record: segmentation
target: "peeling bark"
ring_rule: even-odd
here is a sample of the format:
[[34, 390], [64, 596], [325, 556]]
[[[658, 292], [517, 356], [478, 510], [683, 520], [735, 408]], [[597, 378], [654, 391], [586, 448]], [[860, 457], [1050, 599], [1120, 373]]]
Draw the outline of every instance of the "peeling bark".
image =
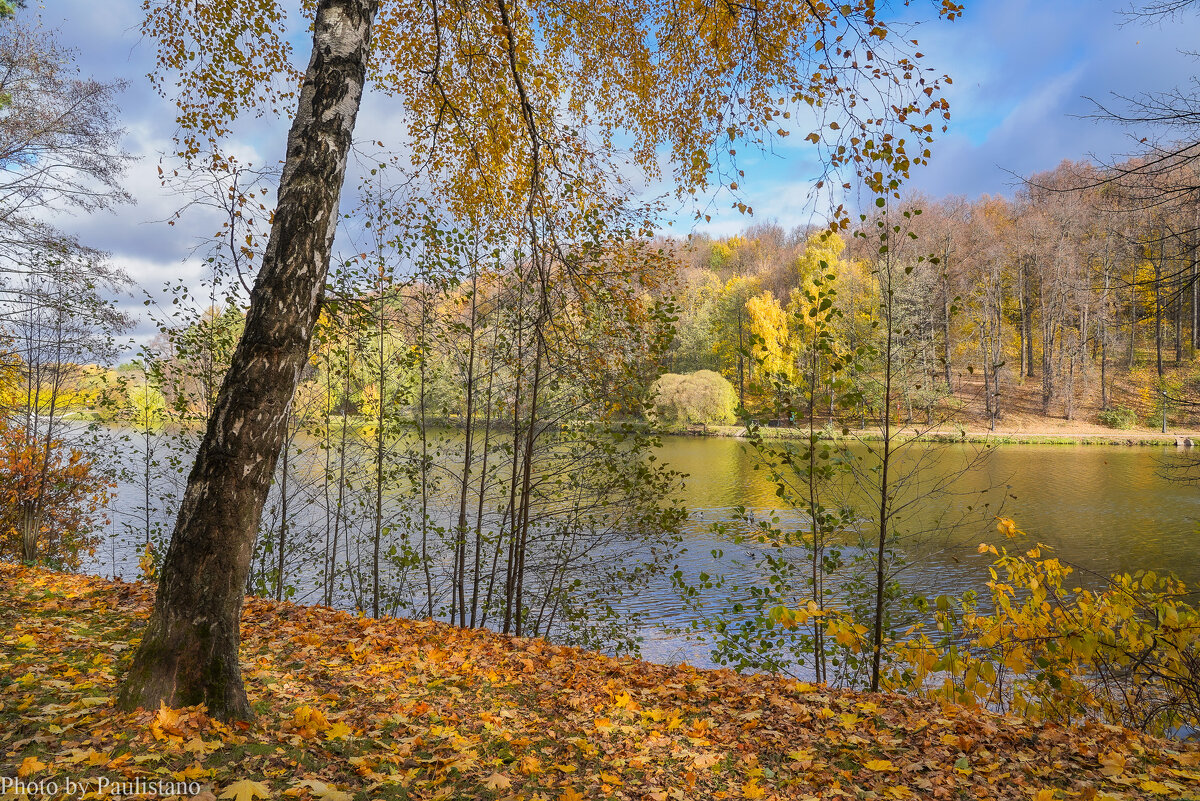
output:
[[320, 0], [316, 14], [312, 55], [289, 136], [277, 207], [262, 267], [251, 295], [245, 329], [220, 390], [186, 490], [162, 571], [154, 610], [118, 698], [123, 708], [206, 704], [211, 715], [224, 719], [251, 717], [238, 660], [240, 612], [261, 512], [286, 432], [288, 408], [305, 362], [322, 301], [348, 154], [364, 84], [372, 27], [379, 0]]

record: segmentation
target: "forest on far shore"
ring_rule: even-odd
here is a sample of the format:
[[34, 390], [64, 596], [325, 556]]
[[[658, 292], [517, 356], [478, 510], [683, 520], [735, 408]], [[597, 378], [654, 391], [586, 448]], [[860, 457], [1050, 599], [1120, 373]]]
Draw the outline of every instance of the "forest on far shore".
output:
[[[1198, 213], [1182, 190], [1163, 189], [1193, 181], [1182, 167], [1149, 183], [1133, 163], [1107, 170], [1089, 162], [1068, 162], [1030, 179], [1013, 197], [910, 197], [899, 206], [910, 213], [887, 254], [903, 263], [905, 273], [896, 280], [900, 393], [892, 418], [903, 425], [948, 424], [1008, 431], [1050, 431], [1098, 425], [1114, 429], [1150, 428], [1195, 426], [1200, 395], [1195, 366], [1200, 330], [1200, 284], [1197, 280]], [[811, 337], [808, 297], [822, 278], [838, 314], [831, 326], [840, 348], [853, 350], [880, 337], [878, 247], [865, 236], [877, 214], [842, 232], [757, 222], [736, 236], [648, 240], [638, 247], [648, 266], [643, 283], [621, 290], [636, 315], [625, 315], [629, 341], [642, 346], [625, 352], [627, 382], [602, 410], [581, 402], [563, 410], [561, 420], [647, 419], [669, 432], [689, 423], [730, 424], [749, 418], [771, 420], [780, 383], [824, 382], [824, 421], [853, 427], [859, 410], [833, 404], [832, 372], [806, 369], [806, 343]], [[380, 278], [379, 265], [402, 254], [378, 252], [339, 271], [296, 409], [301, 418], [311, 409], [377, 418], [381, 396], [389, 399], [387, 415], [462, 422], [466, 373], [461, 362], [474, 343], [486, 354], [485, 330], [502, 303], [505, 257], [492, 253], [488, 264], [445, 242], [423, 256], [425, 266], [407, 281]], [[51, 398], [24, 380], [11, 385], [9, 393], [111, 421], [149, 413], [157, 419], [203, 422], [243, 325], [241, 289], [227, 273], [244, 254], [217, 246], [207, 293], [172, 288], [179, 303], [158, 319], [160, 333], [137, 353], [112, 349], [112, 331], [121, 318], [98, 297], [74, 326], [91, 324], [94, 336], [68, 336], [81, 358], [36, 371], [53, 374]], [[421, 347], [418, 336], [439, 341], [418, 364], [399, 355]], [[26, 341], [63, 353], [52, 337], [27, 336]], [[84, 363], [87, 356], [125, 360], [118, 367]], [[423, 385], [426, 408], [407, 390]], [[574, 389], [587, 392], [588, 380], [577, 374]], [[40, 362], [32, 347], [21, 363]]]
[[[1192, 168], [1138, 172], [1139, 161], [1106, 168], [1087, 162], [1064, 162], [1053, 171], [1033, 176], [1011, 197], [908, 197], [903, 207], [915, 211], [891, 246], [911, 270], [896, 285], [904, 362], [901, 405], [894, 413], [900, 422], [954, 421], [968, 426], [1006, 430], [1055, 430], [1070, 422], [1116, 428], [1159, 427], [1165, 403], [1169, 426], [1195, 426], [1199, 384], [1194, 370], [1200, 329], [1200, 285], [1197, 281], [1198, 207], [1184, 190], [1197, 182]], [[798, 356], [804, 349], [805, 292], [822, 271], [835, 274], [838, 338], [850, 349], [878, 335], [879, 282], [875, 280], [878, 243], [854, 234], [784, 228], [768, 221], [728, 238], [695, 237], [680, 249], [677, 332], [664, 361], [670, 372], [717, 371], [732, 384], [742, 405], [753, 414], [771, 406], [770, 372], [794, 378], [804, 372]], [[834, 414], [850, 424], [854, 414]]]

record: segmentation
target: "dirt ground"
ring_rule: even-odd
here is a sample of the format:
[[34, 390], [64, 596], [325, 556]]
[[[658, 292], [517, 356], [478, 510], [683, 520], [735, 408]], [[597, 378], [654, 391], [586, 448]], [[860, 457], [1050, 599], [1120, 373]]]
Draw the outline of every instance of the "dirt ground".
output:
[[[1116, 435], [1133, 439], [1151, 437], [1162, 440], [1161, 409], [1153, 389], [1158, 380], [1152, 364], [1143, 364], [1130, 369], [1126, 366], [1112, 366], [1110, 377], [1110, 407], [1124, 406], [1137, 412], [1138, 423], [1133, 429], [1114, 429], [1100, 423], [1101, 399], [1098, 369], [1078, 376], [1073, 413], [1068, 420], [1065, 398], [1054, 398], [1047, 414], [1043, 414], [1041, 379], [1037, 376], [1019, 379], [1013, 374], [1002, 374], [1000, 403], [1001, 413], [994, 430], [994, 434], [1058, 436]], [[1167, 434], [1196, 437], [1200, 432], [1200, 366], [1186, 362], [1169, 366], [1166, 372], [1171, 397], [1179, 400], [1168, 404]], [[952, 413], [953, 420], [973, 435], [989, 433], [989, 420], [985, 407], [982, 376], [963, 371], [956, 376], [955, 403], [961, 406]]]

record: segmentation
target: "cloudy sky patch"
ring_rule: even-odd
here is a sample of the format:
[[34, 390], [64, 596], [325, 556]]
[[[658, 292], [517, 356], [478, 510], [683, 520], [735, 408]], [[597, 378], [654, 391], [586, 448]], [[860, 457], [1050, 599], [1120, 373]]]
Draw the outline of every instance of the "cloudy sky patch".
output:
[[[1120, 23], [1127, 3], [1102, 0], [988, 0], [968, 4], [964, 18], [953, 23], [927, 22], [911, 28], [931, 66], [954, 77], [948, 92], [953, 114], [949, 132], [935, 143], [933, 165], [914, 174], [911, 186], [930, 195], [1010, 193], [1017, 176], [1053, 168], [1059, 161], [1095, 155], [1106, 160], [1134, 150], [1137, 133], [1086, 117], [1096, 109], [1085, 97], [1113, 103], [1113, 94], [1130, 95], [1188, 84], [1196, 71], [1196, 59], [1181, 52], [1195, 46], [1200, 25], [1194, 16], [1153, 25]], [[130, 82], [120, 102], [127, 134], [125, 147], [140, 158], [129, 170], [125, 183], [139, 203], [112, 213], [58, 221], [89, 244], [106, 250], [144, 287], [155, 290], [171, 278], [199, 278], [204, 264], [195, 257], [196, 241], [213, 233], [220, 220], [210, 212], [195, 210], [173, 227], [164, 223], [181, 205], [180, 197], [159, 184], [157, 168], [175, 130], [173, 105], [156, 93], [146, 76], [153, 67], [153, 46], [140, 35], [140, 0], [61, 0], [41, 10], [46, 25], [59, 29], [61, 42], [76, 49], [83, 75]], [[817, 168], [810, 151], [787, 139], [771, 154], [745, 155], [742, 197], [756, 209], [752, 220], [731, 209], [728, 195], [701, 204], [713, 219], [696, 227], [714, 235], [728, 235], [757, 220], [775, 219], [787, 226], [815, 222], [807, 191]], [[243, 158], [260, 166], [281, 157], [287, 124], [279, 119], [246, 124], [238, 139]], [[397, 141], [404, 127], [393, 100], [375, 95], [366, 97], [359, 123], [359, 140]], [[668, 201], [676, 235], [692, 228], [692, 208]], [[297, 59], [307, 58], [300, 44]]]

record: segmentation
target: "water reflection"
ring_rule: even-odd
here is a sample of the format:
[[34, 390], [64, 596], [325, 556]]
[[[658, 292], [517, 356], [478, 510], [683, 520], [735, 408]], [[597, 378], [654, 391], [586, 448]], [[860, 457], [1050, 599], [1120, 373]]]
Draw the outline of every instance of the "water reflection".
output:
[[[1093, 584], [1107, 574], [1140, 570], [1171, 571], [1189, 583], [1200, 583], [1200, 539], [1196, 531], [1200, 513], [1200, 487], [1171, 480], [1162, 475], [1163, 465], [1181, 457], [1177, 449], [1152, 447], [1003, 445], [990, 449], [986, 459], [974, 461], [978, 445], [913, 446], [909, 461], [919, 460], [932, 474], [952, 474], [969, 462], [975, 469], [955, 479], [953, 493], [919, 508], [912, 529], [936, 529], [940, 520], [975, 519], [942, 537], [928, 537], [903, 549], [909, 564], [899, 578], [907, 589], [931, 596], [942, 593], [959, 594], [970, 588], [983, 588], [991, 558], [976, 553], [978, 543], [1003, 541], [993, 522], [999, 501], [1004, 515], [1015, 519], [1031, 540], [1051, 546], [1058, 557], [1077, 567], [1078, 584]], [[743, 504], [761, 517], [776, 509], [778, 501], [768, 475], [754, 468], [757, 460], [745, 443], [736, 439], [664, 437], [661, 458], [688, 475], [683, 502], [693, 513], [684, 568], [694, 573], [715, 568], [710, 549], [723, 546], [711, 533], [712, 522], [729, 519], [732, 507]], [[646, 656], [659, 659], [680, 658], [707, 663], [703, 646], [681, 647], [675, 637], [650, 636]], [[678, 605], [668, 588], [647, 588], [641, 598], [643, 610], [666, 623], [679, 623]], [[985, 501], [992, 504], [985, 514], [966, 515], [967, 508]]]
[[[1200, 516], [1200, 488], [1163, 478], [1160, 465], [1178, 454], [1175, 448], [1103, 446], [1037, 446], [1005, 445], [994, 448], [976, 470], [957, 481], [958, 495], [947, 504], [952, 509], [964, 509], [990, 487], [1007, 488], [1003, 514], [1013, 518], [1033, 538], [1055, 548], [1059, 556], [1085, 569], [1103, 574], [1141, 569], [1171, 570], [1189, 583], [1200, 582], [1200, 540], [1197, 536], [1197, 520]], [[661, 455], [669, 464], [690, 475], [683, 498], [688, 508], [705, 514], [703, 522], [727, 513], [728, 508], [741, 503], [764, 514], [775, 506], [774, 490], [764, 473], [753, 469], [755, 458], [736, 439], [664, 437]], [[954, 471], [974, 453], [970, 445], [927, 446], [935, 470]], [[995, 541], [999, 536], [989, 521], [964, 532], [966, 554], [981, 540]], [[948, 561], [931, 564], [925, 576], [935, 583]], [[930, 522], [942, 509], [931, 507], [924, 513]]]
[[[1188, 583], [1200, 583], [1200, 538], [1196, 533], [1200, 512], [1200, 487], [1163, 478], [1162, 465], [1180, 454], [1173, 448], [1102, 446], [1034, 446], [1004, 445], [991, 450], [986, 460], [976, 461], [978, 445], [914, 446], [908, 460], [919, 460], [931, 476], [952, 475], [969, 463], [976, 468], [955, 480], [952, 495], [920, 504], [912, 529], [943, 529], [941, 534], [904, 547], [909, 565], [900, 578], [907, 588], [930, 596], [983, 587], [990, 558], [976, 554], [977, 544], [1001, 540], [992, 520], [1002, 499], [1004, 515], [1014, 518], [1033, 540], [1053, 547], [1057, 556], [1079, 567], [1079, 584], [1095, 583], [1095, 576], [1142, 569], [1173, 572]], [[687, 575], [731, 569], [731, 548], [713, 533], [712, 524], [731, 519], [732, 507], [744, 505], [760, 517], [778, 509], [774, 487], [743, 441], [729, 438], [664, 437], [659, 457], [688, 476], [681, 499], [693, 515], [686, 528], [687, 549], [680, 566]], [[665, 576], [656, 585], [643, 587], [629, 607], [666, 627], [686, 625], [690, 619]], [[651, 628], [646, 631], [645, 655], [651, 659], [709, 664], [705, 647]], [[100, 574], [137, 575], [137, 544], [113, 539], [105, 544], [88, 569]], [[941, 522], [962, 517], [968, 506], [980, 506], [988, 489], [989, 508], [970, 524], [950, 531]], [[131, 485], [118, 487], [118, 504], [132, 508], [140, 502], [140, 492]], [[726, 549], [724, 560], [714, 559], [713, 549]]]

